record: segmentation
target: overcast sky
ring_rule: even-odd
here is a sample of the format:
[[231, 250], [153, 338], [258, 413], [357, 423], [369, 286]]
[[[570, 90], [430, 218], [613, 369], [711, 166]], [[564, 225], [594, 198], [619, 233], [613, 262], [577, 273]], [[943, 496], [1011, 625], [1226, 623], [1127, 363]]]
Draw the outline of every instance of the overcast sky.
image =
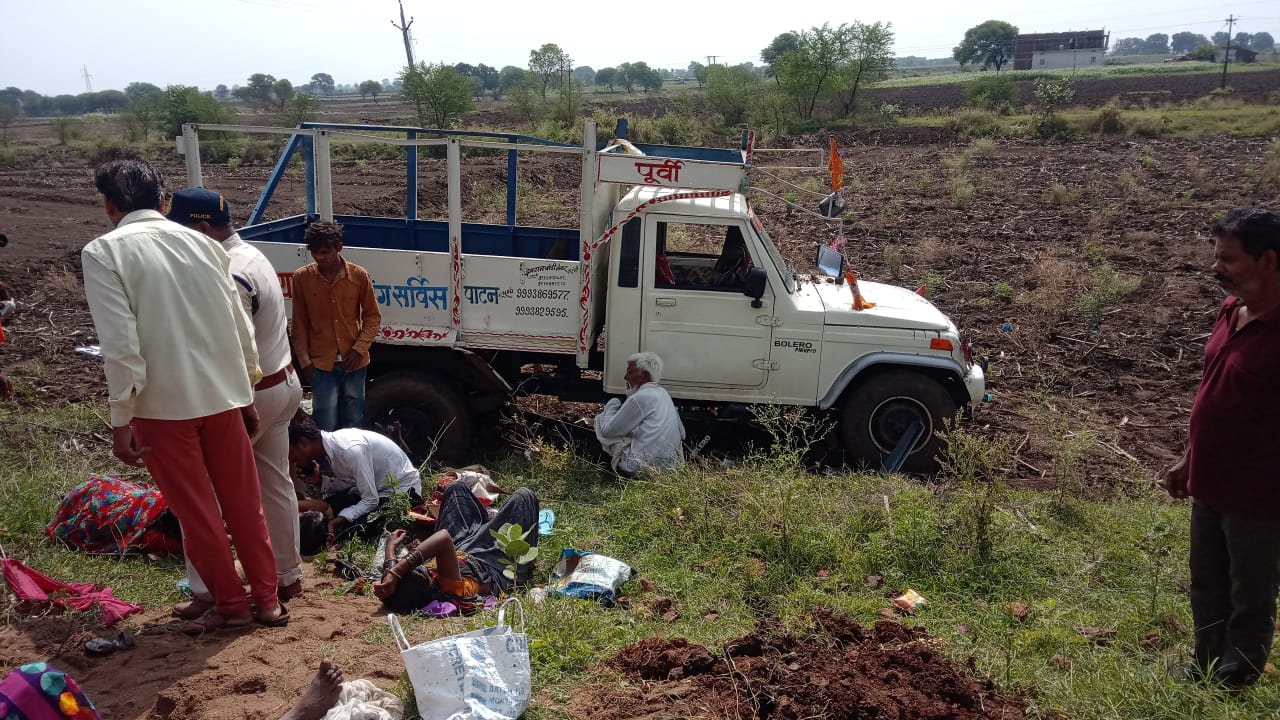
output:
[[[888, 21], [896, 34], [895, 55], [948, 56], [967, 28], [992, 18], [1012, 22], [1024, 33], [1106, 28], [1112, 39], [1189, 30], [1209, 35], [1224, 28], [1228, 13], [1243, 17], [1235, 31], [1280, 33], [1280, 0], [1213, 3], [1206, 0], [1085, 0], [1079, 3], [963, 3], [952, 0], [908, 0], [856, 6], [827, 0], [787, 0], [775, 3], [752, 2], [618, 3], [598, 0], [451, 2], [405, 1], [405, 15], [412, 15], [415, 58], [429, 62], [526, 66], [530, 50], [549, 42], [559, 44], [577, 64], [599, 68], [637, 60], [662, 68], [683, 68], [712, 54], [725, 63], [760, 62], [759, 51], [780, 33], [827, 23]], [[402, 40], [390, 20], [399, 18], [395, 0], [206, 0], [192, 3], [169, 0], [0, 0], [0, 87], [15, 86], [49, 95], [84, 92], [82, 67], [87, 68], [94, 90], [121, 89], [132, 81], [212, 87], [244, 83], [248, 76], [259, 71], [303, 85], [317, 72], [329, 73], [339, 84], [394, 77], [405, 62]]]

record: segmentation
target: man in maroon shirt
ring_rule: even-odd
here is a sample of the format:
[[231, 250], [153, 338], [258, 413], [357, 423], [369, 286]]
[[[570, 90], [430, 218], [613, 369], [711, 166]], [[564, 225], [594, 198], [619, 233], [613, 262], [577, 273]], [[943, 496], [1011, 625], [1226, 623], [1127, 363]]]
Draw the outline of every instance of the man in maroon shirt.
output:
[[1203, 377], [1191, 411], [1188, 448], [1183, 458], [1165, 473], [1162, 484], [1173, 498], [1193, 498], [1190, 535], [1191, 603], [1195, 628], [1194, 660], [1179, 672], [1183, 677], [1211, 679], [1235, 690], [1254, 682], [1266, 664], [1275, 631], [1277, 595], [1280, 590], [1280, 214], [1259, 208], [1238, 208], [1213, 223], [1215, 280], [1228, 292], [1206, 345]]

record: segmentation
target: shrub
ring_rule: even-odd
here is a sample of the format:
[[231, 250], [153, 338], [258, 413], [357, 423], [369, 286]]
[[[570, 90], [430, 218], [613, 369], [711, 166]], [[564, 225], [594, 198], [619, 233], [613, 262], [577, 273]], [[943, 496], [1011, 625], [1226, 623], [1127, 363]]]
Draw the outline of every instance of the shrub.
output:
[[[1130, 119], [1126, 124], [1129, 134], [1134, 136], [1150, 138], [1158, 137], [1169, 134], [1171, 124], [1166, 115], [1157, 118], [1146, 115], [1141, 115]], [[1144, 166], [1147, 161], [1144, 156]]]
[[1016, 83], [1010, 75], [985, 75], [969, 83], [964, 91], [969, 105], [976, 108], [995, 111], [1001, 114], [1009, 114], [1018, 102], [1018, 93]]
[[994, 293], [996, 297], [1002, 300], [1007, 301], [1011, 300], [1014, 295], [1014, 287], [1008, 282], [1001, 281], [996, 284], [994, 288]]
[[961, 175], [953, 179], [952, 184], [952, 203], [955, 208], [963, 208], [972, 200], [975, 195], [975, 188], [966, 176]]
[[895, 280], [899, 279], [904, 262], [903, 252], [898, 246], [892, 245], [887, 245], [883, 251], [883, 256], [886, 267], [891, 277]]
[[1057, 115], [1058, 111], [1067, 105], [1074, 97], [1074, 83], [1070, 78], [1063, 77], [1059, 78], [1045, 78], [1036, 81], [1035, 94], [1037, 103], [1036, 120], [1036, 135], [1044, 139], [1063, 139], [1070, 136], [1070, 129], [1066, 122]]
[[1141, 281], [1139, 277], [1118, 273], [1108, 263], [1103, 263], [1094, 272], [1089, 288], [1081, 295], [1079, 305], [1086, 321], [1092, 327], [1097, 326], [1106, 311], [1139, 287]]
[[968, 151], [970, 155], [975, 157], [984, 156], [988, 156], [994, 153], [995, 147], [995, 142], [990, 138], [984, 137], [975, 139], [971, 142]]
[[961, 136], [970, 138], [983, 137], [998, 137], [1004, 133], [1004, 124], [998, 114], [990, 110], [986, 110], [970, 108], [962, 108], [954, 112], [947, 121], [947, 126]]
[[82, 137], [84, 128], [83, 123], [79, 118], [73, 117], [59, 117], [54, 120], [54, 129], [57, 136], [59, 145], [66, 145], [71, 141], [77, 140]]
[[1060, 183], [1055, 183], [1050, 186], [1048, 194], [1049, 200], [1053, 205], [1058, 206], [1065, 205], [1071, 198], [1072, 193], [1066, 186]]
[[1122, 119], [1120, 105], [1113, 100], [1099, 109], [1088, 124], [1089, 131], [1094, 133], [1107, 135], [1118, 134], [1124, 131], [1125, 127]]
[[655, 126], [655, 131], [660, 142], [669, 145], [701, 145], [703, 141], [703, 128], [696, 118], [690, 115], [676, 114], [666, 114], [656, 119]]

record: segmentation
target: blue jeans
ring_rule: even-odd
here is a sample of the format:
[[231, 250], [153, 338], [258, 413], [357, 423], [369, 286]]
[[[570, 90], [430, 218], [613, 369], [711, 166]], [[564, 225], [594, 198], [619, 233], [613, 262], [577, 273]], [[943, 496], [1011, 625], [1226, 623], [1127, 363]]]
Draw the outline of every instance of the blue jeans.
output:
[[367, 367], [351, 372], [344, 371], [340, 364], [336, 364], [331, 372], [314, 368], [312, 391], [313, 395], [313, 419], [319, 428], [326, 431], [333, 431], [341, 428], [360, 427], [363, 421], [365, 402], [365, 386]]

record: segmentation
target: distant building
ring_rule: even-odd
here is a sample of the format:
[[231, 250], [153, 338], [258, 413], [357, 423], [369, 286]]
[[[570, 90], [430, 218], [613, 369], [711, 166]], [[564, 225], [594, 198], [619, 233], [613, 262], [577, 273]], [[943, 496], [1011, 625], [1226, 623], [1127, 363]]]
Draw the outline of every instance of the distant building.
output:
[[1225, 53], [1226, 61], [1230, 63], [1252, 63], [1256, 61], [1258, 52], [1249, 49], [1235, 46], [1228, 48], [1219, 46], [1215, 48], [1215, 54], [1213, 60], [1217, 62], [1222, 60]]
[[1104, 56], [1108, 45], [1109, 35], [1104, 29], [1053, 33], [1016, 35], [1014, 50], [1014, 70], [1029, 70], [1099, 66], [1104, 65]]

